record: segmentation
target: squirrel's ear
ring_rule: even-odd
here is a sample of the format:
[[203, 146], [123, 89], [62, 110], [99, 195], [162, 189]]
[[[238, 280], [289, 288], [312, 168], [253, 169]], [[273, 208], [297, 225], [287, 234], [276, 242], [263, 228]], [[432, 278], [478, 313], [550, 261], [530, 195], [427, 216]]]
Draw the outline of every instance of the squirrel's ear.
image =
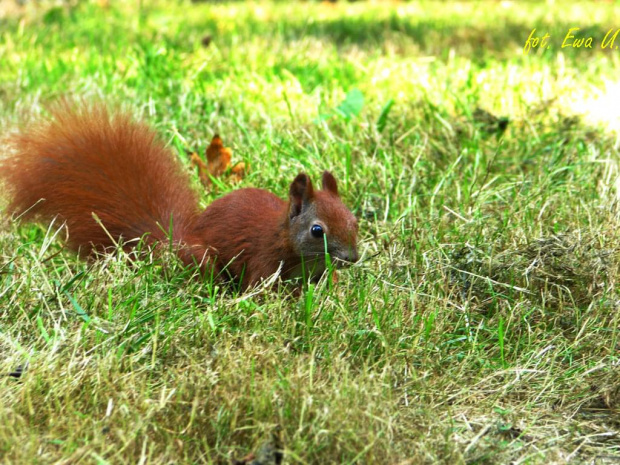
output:
[[336, 180], [332, 174], [328, 171], [324, 171], [322, 177], [322, 189], [328, 191], [337, 196], [338, 196], [338, 189]]
[[307, 204], [312, 200], [314, 193], [312, 183], [310, 179], [306, 174], [300, 173], [291, 184], [289, 192], [290, 205], [289, 210], [289, 217], [292, 218], [301, 214]]

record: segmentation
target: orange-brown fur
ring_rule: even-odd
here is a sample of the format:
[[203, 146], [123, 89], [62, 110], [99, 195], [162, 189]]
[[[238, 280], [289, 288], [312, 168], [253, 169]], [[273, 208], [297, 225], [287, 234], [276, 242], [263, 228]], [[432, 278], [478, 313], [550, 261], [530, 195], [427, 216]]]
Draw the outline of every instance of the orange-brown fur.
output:
[[223, 271], [235, 279], [241, 279], [244, 288], [272, 275], [281, 265], [284, 279], [313, 273], [312, 264], [321, 275], [324, 267], [324, 253], [320, 241], [308, 233], [308, 225], [321, 224], [326, 234], [329, 252], [342, 262], [357, 261], [355, 246], [357, 227], [355, 219], [339, 198], [335, 178], [326, 171], [323, 176], [323, 190], [315, 191], [309, 178], [301, 173], [290, 186], [289, 203], [264, 190], [251, 188], [237, 190], [215, 201], [203, 213], [199, 212], [197, 195], [190, 187], [189, 178], [174, 155], [148, 126], [134, 121], [124, 113], [111, 113], [103, 106], [73, 107], [65, 103], [55, 108], [50, 121], [29, 126], [11, 138], [12, 154], [0, 163], [0, 176], [9, 190], [10, 200], [8, 211], [24, 218], [49, 221], [57, 216], [66, 223], [69, 233], [68, 246], [84, 255], [111, 247], [120, 239], [127, 241], [145, 236], [152, 243], [172, 240], [185, 263], [214, 264], [218, 272]]

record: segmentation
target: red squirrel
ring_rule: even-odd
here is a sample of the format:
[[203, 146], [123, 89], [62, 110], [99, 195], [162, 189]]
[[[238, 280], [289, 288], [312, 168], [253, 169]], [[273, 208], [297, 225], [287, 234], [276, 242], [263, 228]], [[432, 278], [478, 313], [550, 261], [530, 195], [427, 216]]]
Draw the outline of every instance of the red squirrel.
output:
[[340, 199], [336, 180], [329, 171], [322, 173], [322, 190], [315, 190], [307, 174], [299, 174], [290, 185], [288, 202], [265, 190], [250, 187], [236, 190], [214, 201], [201, 214], [197, 194], [190, 186], [190, 178], [178, 159], [151, 128], [122, 112], [111, 112], [103, 105], [73, 105], [64, 103], [53, 108], [51, 120], [32, 124], [9, 138], [10, 155], [0, 162], [0, 176], [9, 191], [8, 211], [24, 219], [49, 221], [57, 217], [65, 222], [68, 232], [68, 246], [83, 256], [113, 248], [119, 240], [127, 241], [144, 236], [150, 244], [173, 242], [181, 259], [186, 265], [197, 264], [203, 272], [225, 273], [246, 288], [254, 285], [278, 272], [283, 280], [295, 278], [318, 279], [326, 269], [326, 249], [336, 266], [357, 262], [356, 238], [358, 227], [356, 219]]

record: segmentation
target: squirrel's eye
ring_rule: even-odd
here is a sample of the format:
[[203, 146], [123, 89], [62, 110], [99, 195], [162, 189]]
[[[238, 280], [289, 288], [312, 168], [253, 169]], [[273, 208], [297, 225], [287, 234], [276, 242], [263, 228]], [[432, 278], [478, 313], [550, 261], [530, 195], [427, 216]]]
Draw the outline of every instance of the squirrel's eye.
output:
[[323, 237], [324, 233], [324, 231], [322, 227], [320, 225], [316, 224], [311, 227], [311, 232], [312, 236], [316, 238], [320, 238]]

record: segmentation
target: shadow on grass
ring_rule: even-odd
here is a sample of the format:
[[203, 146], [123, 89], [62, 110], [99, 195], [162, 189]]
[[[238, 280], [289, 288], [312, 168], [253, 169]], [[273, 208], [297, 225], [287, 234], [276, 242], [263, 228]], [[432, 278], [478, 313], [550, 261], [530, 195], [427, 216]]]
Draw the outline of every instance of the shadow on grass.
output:
[[[536, 27], [535, 36], [542, 38], [546, 32], [551, 36], [548, 42], [551, 51], [561, 50], [567, 55], [573, 57], [605, 53], [613, 53], [620, 45], [620, 33], [613, 45], [612, 50], [601, 48], [601, 44], [610, 30], [606, 43], [610, 41], [617, 29], [596, 25], [592, 25], [569, 33], [575, 37], [564, 40], [571, 29], [576, 27], [574, 23], [562, 22], [535, 24], [535, 21], [524, 23], [501, 16], [490, 25], [482, 25], [471, 22], [452, 21], [420, 20], [412, 16], [402, 17], [394, 13], [385, 18], [349, 17], [318, 21], [309, 24], [293, 23], [285, 26], [285, 34], [291, 39], [298, 39], [307, 36], [313, 36], [319, 39], [332, 41], [338, 45], [380, 46], [389, 41], [398, 41], [399, 36], [404, 37], [414, 42], [421, 53], [443, 56], [448, 54], [451, 49], [463, 54], [471, 54], [472, 59], [479, 60], [488, 54], [495, 56], [513, 55], [522, 51], [531, 32]], [[588, 38], [592, 37], [591, 48], [586, 47], [586, 40], [582, 41], [581, 47], [572, 47], [575, 40]], [[562, 48], [563, 43], [568, 45]]]

